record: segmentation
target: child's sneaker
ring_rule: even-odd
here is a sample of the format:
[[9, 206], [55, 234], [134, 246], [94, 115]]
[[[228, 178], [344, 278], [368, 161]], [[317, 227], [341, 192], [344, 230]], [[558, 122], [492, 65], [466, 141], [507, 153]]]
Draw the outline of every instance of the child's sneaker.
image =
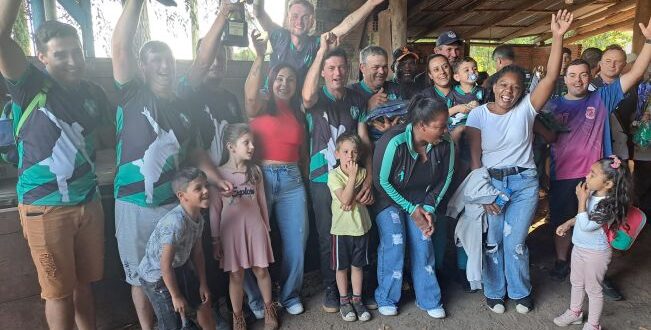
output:
[[504, 300], [502, 299], [493, 299], [487, 298], [487, 304], [491, 311], [495, 312], [496, 313], [501, 314], [505, 312]]
[[521, 314], [525, 314], [532, 310], [533, 308], [533, 302], [531, 298], [531, 296], [528, 296], [523, 298], [519, 299], [516, 300], [516, 311]]
[[355, 311], [358, 320], [362, 321], [363, 322], [367, 321], [371, 319], [371, 315], [367, 308], [362, 302], [361, 297], [353, 297], [352, 301], [352, 305]]
[[565, 327], [571, 325], [575, 325], [582, 324], [583, 322], [583, 315], [582, 311], [577, 314], [577, 313], [569, 309], [567, 309], [563, 314], [555, 318], [554, 318], [553, 322], [558, 326], [561, 327]]
[[346, 303], [342, 302], [341, 301], [340, 306], [339, 310], [343, 320], [349, 322], [355, 321], [357, 320], [357, 316], [353, 307], [349, 301], [344, 302]]
[[586, 322], [583, 327], [583, 330], [600, 330], [603, 328], [599, 325], [593, 325], [587, 322]]
[[379, 306], [378, 311], [381, 315], [386, 316], [395, 316], [398, 314], [398, 310], [396, 307], [392, 306]]

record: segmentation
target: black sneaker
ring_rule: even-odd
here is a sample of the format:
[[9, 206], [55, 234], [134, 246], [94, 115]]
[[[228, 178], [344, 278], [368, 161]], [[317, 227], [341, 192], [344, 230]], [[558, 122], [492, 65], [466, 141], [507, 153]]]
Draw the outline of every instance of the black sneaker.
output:
[[378, 305], [373, 295], [374, 294], [370, 294], [366, 296], [362, 297], [363, 303], [367, 309], [373, 310], [377, 310], [378, 309]]
[[567, 276], [569, 275], [570, 271], [569, 263], [567, 261], [557, 260], [554, 265], [554, 269], [550, 271], [550, 275], [553, 280], [558, 281], [564, 281]]
[[521, 314], [526, 314], [533, 309], [533, 301], [530, 295], [529, 296], [519, 299], [515, 300], [516, 304], [516, 311]]
[[340, 303], [339, 296], [336, 289], [331, 287], [326, 287], [325, 292], [323, 303], [323, 308], [326, 312], [330, 313], [334, 313], [338, 312], [340, 307]]
[[604, 279], [602, 283], [603, 293], [606, 298], [611, 301], [618, 301], [623, 300], [623, 296], [621, 294], [609, 279], [605, 278]]
[[503, 299], [493, 299], [487, 298], [486, 300], [488, 306], [490, 310], [496, 313], [501, 314], [505, 312], [505, 308], [504, 301]]

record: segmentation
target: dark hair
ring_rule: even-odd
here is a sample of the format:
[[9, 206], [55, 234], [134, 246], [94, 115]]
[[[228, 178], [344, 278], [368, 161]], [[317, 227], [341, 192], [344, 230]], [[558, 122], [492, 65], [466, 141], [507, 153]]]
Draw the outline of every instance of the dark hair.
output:
[[583, 65], [587, 66], [588, 70], [590, 70], [590, 64], [586, 61], [580, 58], [576, 59], [575, 59], [570, 62], [567, 67], [569, 68], [571, 66]]
[[447, 57], [441, 54], [430, 54], [427, 59], [426, 64], [426, 69], [425, 73], [428, 80], [430, 80], [431, 85], [434, 86], [435, 84], [429, 76], [429, 66], [431, 61], [436, 58], [442, 58], [447, 62], [450, 69], [449, 76], [450, 74], [449, 80], [450, 78], [450, 83], [451, 85], [453, 80], [452, 73], [453, 75], [452, 69], [450, 65], [450, 63]]
[[571, 56], [572, 54], [571, 50], [569, 48], [565, 47], [563, 47], [562, 50], [562, 54], [567, 54]]
[[[224, 131], [223, 135], [223, 139], [224, 149], [228, 149], [228, 143], [235, 145], [240, 137], [246, 134], [251, 134], [252, 132], [248, 124], [240, 123], [235, 124], [231, 124], [227, 125]], [[246, 182], [253, 184], [257, 184], [261, 178], [261, 174], [253, 160], [249, 160], [245, 162], [246, 168]]]
[[296, 89], [294, 94], [290, 100], [289, 99], [289, 104], [296, 119], [301, 123], [303, 119], [302, 112], [300, 109], [300, 102], [301, 98], [299, 95], [299, 87], [298, 74], [295, 68], [286, 62], [282, 62], [274, 66], [271, 70], [268, 77], [269, 93], [271, 93], [271, 97], [269, 102], [267, 102], [266, 113], [275, 116], [278, 111], [273, 92], [273, 85], [279, 73], [283, 69], [288, 69], [292, 71], [296, 77]]
[[[633, 183], [632, 178], [626, 163], [622, 163], [618, 158], [611, 157], [609, 158], [604, 158], [598, 161], [602, 170], [608, 181], [613, 181], [613, 188], [609, 191], [607, 196], [596, 205], [593, 211], [589, 214], [590, 220], [594, 221], [600, 224], [605, 224], [613, 219], [612, 228], [618, 228], [623, 222], [626, 217], [633, 198]], [[620, 162], [619, 166], [613, 167], [616, 162]]]
[[429, 123], [437, 119], [437, 117], [443, 114], [447, 116], [448, 114], [448, 106], [435, 98], [426, 97], [420, 94], [413, 97], [410, 102], [408, 108], [409, 122], [413, 124], [424, 123]]
[[307, 8], [313, 14], [315, 13], [315, 9], [313, 4], [306, 0], [293, 0], [289, 2], [287, 9], [288, 9], [295, 5], [301, 5]]
[[336, 140], [336, 150], [339, 150], [340, 146], [342, 143], [347, 141], [352, 143], [359, 149], [361, 149], [362, 145], [361, 138], [353, 131], [349, 131], [341, 134]]
[[514, 49], [512, 46], [506, 45], [500, 45], [495, 48], [492, 54], [492, 59], [495, 60], [498, 58], [503, 58], [508, 59], [514, 61], [515, 59], [515, 54]]
[[581, 55], [581, 59], [582, 59], [588, 63], [590, 67], [590, 69], [597, 67], [598, 63], [601, 59], [603, 53], [600, 49], [593, 47], [589, 47], [591, 48], [586, 48]]
[[73, 37], [80, 41], [79, 36], [76, 29], [72, 25], [53, 20], [42, 23], [38, 29], [35, 34], [35, 41], [36, 47], [39, 52], [44, 53], [48, 50], [46, 45], [51, 39], [56, 38], [60, 38]]
[[504, 67], [493, 75], [491, 78], [493, 85], [492, 83], [491, 89], [505, 74], [512, 73], [516, 75], [518, 82], [522, 88], [522, 92], [518, 99], [515, 101], [516, 106], [524, 97], [526, 93], [524, 91], [526, 75], [525, 70], [521, 67], [515, 64], [511, 64]]
[[189, 183], [197, 179], [207, 180], [207, 177], [205, 173], [199, 169], [195, 167], [186, 167], [179, 170], [175, 173], [171, 183], [172, 188], [174, 193], [186, 191]]
[[467, 56], [459, 60], [454, 62], [452, 65], [452, 67], [453, 73], [457, 73], [459, 68], [460, 67], [462, 63], [469, 63], [467, 62], [474, 63], [476, 66], [477, 64], [476, 60], [471, 57]]
[[150, 53], [159, 53], [168, 52], [173, 55], [171, 48], [165, 42], [154, 40], [145, 43], [141, 48], [139, 52], [139, 60], [144, 63]]
[[347, 54], [343, 48], [339, 47], [336, 48], [326, 53], [323, 59], [322, 68], [324, 65], [326, 60], [333, 57], [339, 57], [343, 58], [346, 64], [348, 65], [348, 58]]

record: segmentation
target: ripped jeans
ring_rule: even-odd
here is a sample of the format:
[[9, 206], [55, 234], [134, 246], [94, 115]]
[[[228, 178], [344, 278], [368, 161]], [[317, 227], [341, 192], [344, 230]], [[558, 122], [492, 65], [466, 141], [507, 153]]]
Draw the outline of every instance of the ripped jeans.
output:
[[402, 284], [402, 277], [406, 250], [410, 252], [411, 271], [417, 304], [421, 309], [428, 310], [442, 307], [441, 300], [441, 293], [435, 271], [435, 257], [431, 238], [424, 238], [420, 230], [406, 212], [394, 206], [389, 206], [380, 212], [376, 218], [380, 241], [378, 249], [378, 265], [377, 270], [378, 286], [375, 292], [375, 298], [379, 307], [397, 307], [401, 296]]
[[518, 174], [507, 176], [501, 180], [491, 179], [492, 185], [499, 190], [503, 190], [507, 187], [512, 190], [510, 201], [501, 213], [497, 215], [488, 215], [488, 229], [483, 270], [484, 292], [485, 296], [490, 299], [503, 299], [508, 292], [509, 299], [520, 299], [529, 296], [531, 292], [529, 261], [529, 253], [525, 242], [538, 202], [538, 190], [539, 186], [536, 169], [528, 169]]

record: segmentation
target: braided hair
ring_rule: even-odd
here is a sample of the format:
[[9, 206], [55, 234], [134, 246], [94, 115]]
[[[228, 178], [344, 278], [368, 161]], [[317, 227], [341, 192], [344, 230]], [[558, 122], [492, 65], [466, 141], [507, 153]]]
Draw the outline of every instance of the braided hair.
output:
[[613, 182], [613, 186], [608, 193], [606, 197], [597, 204], [589, 216], [590, 220], [594, 221], [600, 224], [607, 224], [612, 220], [611, 227], [618, 228], [623, 222], [626, 217], [633, 198], [633, 183], [631, 175], [626, 164], [622, 164], [620, 159], [615, 156], [601, 159], [598, 162], [607, 180]]

